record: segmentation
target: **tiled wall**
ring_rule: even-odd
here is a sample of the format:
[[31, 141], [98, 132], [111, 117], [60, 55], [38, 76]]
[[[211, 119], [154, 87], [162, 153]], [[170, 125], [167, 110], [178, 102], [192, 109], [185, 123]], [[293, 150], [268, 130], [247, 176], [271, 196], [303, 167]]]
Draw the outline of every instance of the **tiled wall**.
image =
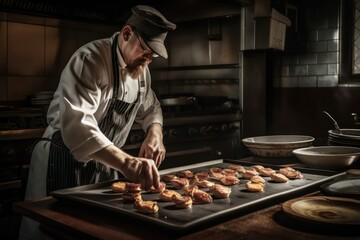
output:
[[68, 21], [58, 19], [17, 14], [4, 12], [0, 12], [0, 102], [22, 101], [26, 100], [38, 91], [52, 91], [56, 89], [59, 79], [60, 73], [70, 57], [76, 50], [80, 46], [92, 40], [111, 36], [120, 27], [114, 26]]
[[327, 87], [348, 86], [350, 85], [338, 84], [339, 80], [340, 38], [340, 27], [339, 1], [335, 0], [321, 0], [315, 1], [305, 0], [303, 1], [298, 1], [298, 19], [297, 32], [294, 28], [288, 29], [287, 35], [285, 52], [281, 53], [275, 54], [274, 69], [274, 87]]

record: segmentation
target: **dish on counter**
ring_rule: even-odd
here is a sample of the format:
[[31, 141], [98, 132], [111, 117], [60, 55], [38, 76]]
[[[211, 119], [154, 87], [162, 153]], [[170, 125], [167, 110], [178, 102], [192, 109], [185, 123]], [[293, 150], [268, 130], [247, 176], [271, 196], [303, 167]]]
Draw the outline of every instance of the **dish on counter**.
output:
[[358, 179], [351, 179], [338, 181], [321, 186], [321, 190], [324, 194], [329, 195], [347, 197], [360, 197], [360, 178]]
[[347, 146], [356, 147], [360, 147], [360, 129], [341, 129], [341, 134], [339, 133], [335, 130], [329, 130], [328, 133], [328, 144], [331, 145]]
[[326, 195], [342, 197], [348, 197], [359, 198], [360, 196], [360, 173], [359, 175], [360, 170], [358, 169], [352, 169], [347, 171], [346, 175], [337, 178], [333, 181], [328, 183], [323, 184], [320, 188], [321, 192]]
[[242, 141], [247, 148], [249, 149], [252, 154], [256, 156], [267, 157], [289, 157], [293, 156], [292, 150], [311, 146], [315, 139], [311, 136], [299, 135], [270, 135], [268, 136], [263, 136], [251, 137], [242, 139]]
[[282, 204], [283, 211], [290, 215], [303, 220], [320, 223], [340, 225], [360, 225], [360, 201], [352, 199], [342, 198], [337, 197], [319, 196], [312, 196], [310, 197], [306, 197], [289, 200]]
[[348, 167], [354, 163], [358, 159], [360, 155], [360, 148], [344, 146], [319, 146], [317, 147], [313, 147], [303, 148], [297, 149], [293, 151], [294, 155], [304, 164], [311, 167], [315, 167], [327, 169], [340, 169]]
[[360, 141], [360, 129], [339, 129], [341, 130], [341, 134], [339, 133], [335, 130], [329, 130], [328, 132], [329, 136], [331, 136], [337, 138], [351, 140], [355, 140]]

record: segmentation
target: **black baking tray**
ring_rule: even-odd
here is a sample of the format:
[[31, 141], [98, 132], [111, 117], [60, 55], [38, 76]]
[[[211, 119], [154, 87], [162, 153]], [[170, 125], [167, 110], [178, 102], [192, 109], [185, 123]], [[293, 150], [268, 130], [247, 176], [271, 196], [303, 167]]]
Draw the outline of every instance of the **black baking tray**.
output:
[[[290, 180], [286, 183], [278, 183], [272, 182], [270, 178], [266, 177], [265, 191], [260, 193], [248, 192], [244, 185], [248, 181], [240, 177], [240, 183], [235, 186], [231, 186], [232, 192], [229, 198], [223, 199], [218, 199], [214, 198], [212, 203], [208, 204], [193, 205], [190, 209], [176, 209], [173, 203], [160, 201], [158, 193], [142, 193], [143, 200], [150, 200], [158, 202], [159, 209], [158, 213], [148, 215], [140, 213], [134, 208], [133, 203], [124, 202], [122, 198], [122, 194], [114, 193], [111, 189], [111, 185], [114, 181], [106, 182], [54, 191], [50, 194], [57, 199], [67, 201], [79, 203], [83, 205], [106, 209], [124, 216], [135, 218], [144, 222], [157, 225], [168, 230], [186, 231], [205, 224], [205, 225], [233, 216], [238, 216], [272, 205], [277, 204], [283, 201], [319, 190], [321, 185], [332, 180], [337, 177], [346, 174], [343, 172], [336, 172], [325, 170], [301, 168], [294, 168], [301, 171], [304, 177], [304, 179]], [[209, 162], [160, 171], [161, 176], [162, 175], [188, 169], [197, 172], [207, 170], [211, 167], [218, 167], [225, 168], [230, 164], [239, 164], [248, 169], [255, 163], [236, 160], [215, 160]], [[260, 164], [278, 171], [279, 166], [275, 166], [266, 164]], [[209, 189], [204, 188], [205, 191]]]

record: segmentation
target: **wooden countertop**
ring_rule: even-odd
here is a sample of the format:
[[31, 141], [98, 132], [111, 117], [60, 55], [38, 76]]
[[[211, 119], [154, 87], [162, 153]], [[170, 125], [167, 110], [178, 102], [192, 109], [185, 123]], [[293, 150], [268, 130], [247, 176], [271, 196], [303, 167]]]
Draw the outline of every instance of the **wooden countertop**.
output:
[[147, 224], [140, 224], [136, 220], [107, 211], [95, 208], [89, 211], [88, 207], [66, 203], [50, 197], [45, 198], [32, 201], [17, 202], [13, 206], [14, 211], [21, 214], [36, 220], [43, 224], [48, 230], [52, 229], [51, 233], [66, 233], [74, 239], [166, 239], [192, 240], [207, 239], [213, 240], [226, 239], [327, 239], [359, 239], [360, 233], [357, 228], [352, 227], [332, 226], [319, 224], [309, 223], [296, 219], [288, 215], [281, 210], [281, 205], [275, 205], [243, 216], [235, 217], [190, 232], [178, 234]]

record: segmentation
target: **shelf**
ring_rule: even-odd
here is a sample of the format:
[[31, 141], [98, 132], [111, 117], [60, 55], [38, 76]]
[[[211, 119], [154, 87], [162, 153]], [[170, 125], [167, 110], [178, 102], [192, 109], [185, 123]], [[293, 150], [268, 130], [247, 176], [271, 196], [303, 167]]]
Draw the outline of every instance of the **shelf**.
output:
[[45, 130], [45, 128], [37, 128], [35, 129], [29, 129], [9, 130], [1, 130], [0, 133], [0, 141], [3, 140], [12, 140], [31, 139], [41, 138]]
[[12, 189], [20, 189], [21, 187], [21, 181], [19, 180], [14, 180], [16, 181], [1, 182], [0, 185], [0, 191], [2, 191]]

